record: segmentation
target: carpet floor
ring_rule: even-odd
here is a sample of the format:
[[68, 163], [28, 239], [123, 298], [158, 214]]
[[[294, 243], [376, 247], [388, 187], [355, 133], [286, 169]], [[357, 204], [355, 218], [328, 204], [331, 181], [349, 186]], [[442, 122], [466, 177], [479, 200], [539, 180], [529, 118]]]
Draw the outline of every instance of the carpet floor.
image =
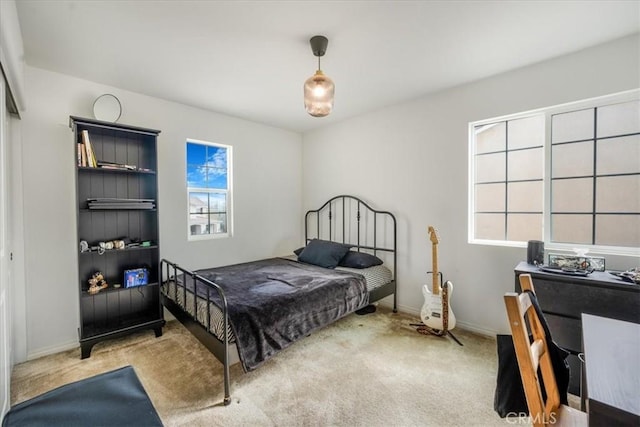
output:
[[461, 330], [455, 330], [456, 337], [465, 345], [460, 347], [452, 339], [418, 334], [410, 324], [416, 322], [416, 318], [379, 307], [377, 312], [363, 316], [351, 315], [311, 335], [278, 354], [252, 373], [244, 373], [239, 363], [231, 367], [231, 405], [223, 407], [222, 364], [176, 320], [168, 321], [162, 337], [156, 338], [151, 330], [96, 345], [90, 358], [81, 361], [79, 348], [19, 364], [14, 367], [11, 384], [11, 401], [15, 404], [62, 385], [127, 365], [132, 365], [166, 426], [502, 426], [509, 424], [492, 410], [497, 366], [495, 340]]

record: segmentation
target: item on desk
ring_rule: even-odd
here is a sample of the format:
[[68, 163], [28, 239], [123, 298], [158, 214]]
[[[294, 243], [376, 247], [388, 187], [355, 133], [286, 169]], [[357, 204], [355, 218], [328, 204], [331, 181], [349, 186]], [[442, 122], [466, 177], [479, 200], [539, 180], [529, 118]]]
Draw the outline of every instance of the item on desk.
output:
[[610, 271], [609, 273], [623, 280], [631, 283], [640, 284], [640, 267], [636, 267], [623, 272], [614, 272]]
[[544, 262], [544, 242], [536, 240], [529, 240], [527, 247], [527, 263], [534, 265], [542, 265]]
[[583, 251], [580, 255], [549, 254], [549, 260], [548, 265], [551, 267], [555, 267], [571, 269], [598, 271], [605, 271], [605, 259], [602, 257], [587, 256], [582, 254], [587, 252]]
[[551, 265], [539, 265], [538, 268], [543, 271], [551, 273], [561, 274], [575, 276], [587, 276], [595, 270], [593, 268], [589, 268], [585, 269], [570, 267], [563, 267]]

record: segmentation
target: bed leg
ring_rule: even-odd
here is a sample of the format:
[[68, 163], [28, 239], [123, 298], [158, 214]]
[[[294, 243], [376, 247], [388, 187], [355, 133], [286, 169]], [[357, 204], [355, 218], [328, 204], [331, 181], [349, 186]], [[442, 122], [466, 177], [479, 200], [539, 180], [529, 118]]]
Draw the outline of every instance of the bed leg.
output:
[[393, 308], [393, 313], [397, 313], [398, 312], [397, 307], [397, 296], [395, 292], [394, 295], [394, 299], [393, 297], [394, 301]]

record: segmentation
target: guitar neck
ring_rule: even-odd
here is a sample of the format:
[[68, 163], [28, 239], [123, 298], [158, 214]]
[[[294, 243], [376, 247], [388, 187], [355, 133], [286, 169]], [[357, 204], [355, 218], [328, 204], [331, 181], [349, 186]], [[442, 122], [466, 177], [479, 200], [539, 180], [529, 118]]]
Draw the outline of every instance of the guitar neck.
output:
[[439, 277], [438, 270], [438, 263], [437, 244], [432, 242], [432, 271], [433, 269], [432, 278], [432, 295], [438, 295], [440, 287], [438, 281]]

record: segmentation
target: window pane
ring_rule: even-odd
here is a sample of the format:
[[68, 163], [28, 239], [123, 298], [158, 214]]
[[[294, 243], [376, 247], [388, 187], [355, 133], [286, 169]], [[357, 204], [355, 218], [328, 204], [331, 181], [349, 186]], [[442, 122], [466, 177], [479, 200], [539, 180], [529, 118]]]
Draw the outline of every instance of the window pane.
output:
[[621, 212], [640, 213], [640, 175], [625, 175], [621, 176], [604, 177], [596, 179], [596, 212]]
[[612, 246], [635, 247], [640, 247], [640, 215], [596, 215], [596, 244]]
[[207, 146], [207, 155], [206, 164], [208, 188], [227, 189], [227, 151], [225, 148], [212, 146]]
[[189, 212], [192, 214], [205, 214], [209, 212], [209, 193], [189, 192]]
[[476, 156], [476, 182], [480, 183], [485, 182], [505, 181], [505, 152], [499, 153]]
[[597, 133], [598, 137], [621, 135], [640, 132], [640, 100], [622, 103], [597, 108], [598, 123], [597, 121], [598, 128]]
[[187, 164], [196, 164], [201, 165], [205, 163], [206, 153], [206, 146], [202, 144], [192, 143], [187, 143]]
[[536, 181], [532, 182], [524, 182], [508, 183], [508, 212], [542, 212], [543, 204], [543, 181]]
[[543, 115], [508, 121], [508, 149], [510, 150], [518, 148], [523, 148], [537, 146], [542, 146], [544, 143], [545, 132], [544, 119]]
[[574, 141], [594, 138], [594, 109], [588, 109], [573, 112], [558, 114], [552, 116], [552, 143]]
[[210, 215], [210, 234], [226, 233], [227, 228], [226, 223], [226, 213], [219, 213]]
[[640, 173], [640, 135], [626, 137], [598, 140], [597, 145], [597, 175], [608, 174], [633, 173]]
[[593, 178], [583, 178], [579, 179], [571, 179], [553, 180], [551, 192], [552, 194], [551, 209], [553, 213], [568, 212], [582, 212], [587, 213], [593, 211]]
[[191, 164], [187, 164], [187, 186], [197, 188], [206, 188], [206, 169], [200, 165]]
[[475, 214], [475, 239], [500, 240], [505, 240], [505, 214]]
[[476, 190], [475, 197], [475, 212], [505, 212], [505, 183], [500, 184], [479, 184], [475, 186]]
[[588, 176], [593, 175], [593, 141], [559, 145], [552, 146], [552, 177], [556, 178], [561, 177]]
[[506, 143], [505, 122], [500, 122], [498, 123], [476, 126], [475, 129], [476, 153], [482, 153], [498, 151], [504, 151], [506, 148]]
[[208, 234], [208, 217], [201, 215], [189, 215], [189, 219], [190, 235], [199, 235]]
[[210, 193], [210, 213], [226, 213], [226, 195], [221, 193]]
[[552, 215], [552, 234], [551, 238], [552, 242], [586, 244], [591, 244], [592, 240], [592, 215], [567, 215]]
[[520, 150], [518, 151], [508, 152], [508, 180], [542, 179], [544, 170], [543, 161], [543, 148], [535, 148], [537, 149]]
[[227, 201], [226, 194], [218, 193], [210, 193], [210, 211], [211, 213], [209, 217], [210, 223], [210, 227], [209, 234], [226, 233], [227, 229], [226, 219]]
[[507, 216], [507, 240], [515, 241], [542, 240], [542, 214], [511, 214], [510, 212]]

